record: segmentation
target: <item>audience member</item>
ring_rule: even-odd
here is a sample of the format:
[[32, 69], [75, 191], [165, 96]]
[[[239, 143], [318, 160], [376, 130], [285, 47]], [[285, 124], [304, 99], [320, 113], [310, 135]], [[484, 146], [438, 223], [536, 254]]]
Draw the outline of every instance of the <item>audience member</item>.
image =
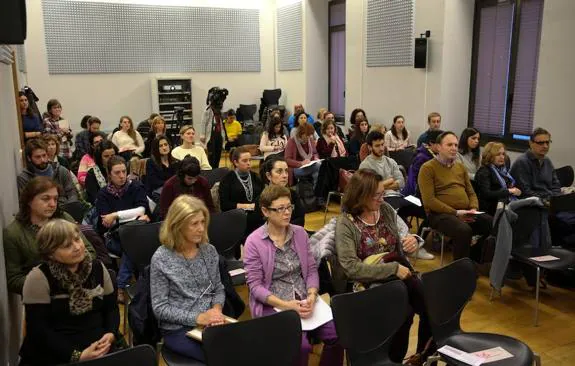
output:
[[[287, 163], [283, 157], [271, 157], [264, 161], [260, 168], [260, 176], [265, 185], [275, 185], [283, 187], [288, 187], [289, 179], [289, 171]], [[305, 226], [305, 210], [298, 194], [294, 189], [290, 189], [291, 201], [293, 203], [294, 207], [291, 217], [290, 223], [294, 225]]]
[[119, 240], [118, 225], [135, 220], [149, 222], [149, 208], [145, 190], [141, 182], [137, 181], [131, 181], [127, 179], [127, 165], [125, 160], [120, 156], [112, 156], [107, 163], [107, 169], [109, 182], [107, 186], [101, 189], [96, 200], [96, 209], [98, 216], [98, 220], [97, 229], [101, 235], [108, 233], [106, 245], [109, 251], [114, 254], [122, 257], [117, 279], [118, 287], [118, 302], [125, 303], [125, 289], [128, 285], [133, 273], [132, 263], [126, 255], [122, 255], [122, 251]]
[[25, 153], [27, 161], [27, 167], [17, 176], [17, 183], [19, 194], [21, 194], [25, 187], [31, 179], [37, 176], [44, 176], [55, 180], [55, 182], [61, 186], [63, 190], [59, 196], [59, 202], [62, 204], [67, 202], [78, 201], [78, 193], [75, 187], [69, 171], [64, 167], [60, 165], [54, 166], [49, 161], [47, 151], [47, 144], [41, 139], [31, 139], [26, 142], [25, 149]]
[[152, 143], [157, 137], [162, 136], [167, 136], [167, 130], [165, 121], [162, 116], [157, 116], [152, 120], [150, 128], [147, 135], [146, 134], [145, 146], [143, 154], [143, 158], [149, 158], [151, 155], [151, 147]]
[[211, 170], [212, 168], [208, 160], [205, 149], [200, 146], [196, 145], [194, 140], [196, 131], [192, 125], [183, 125], [180, 130], [180, 135], [183, 141], [183, 144], [173, 149], [171, 153], [174, 158], [181, 161], [188, 155], [192, 156], [198, 159], [202, 170]]
[[302, 168], [312, 161], [319, 159], [314, 142], [312, 137], [314, 133], [312, 125], [306, 123], [298, 127], [297, 130], [296, 136], [290, 138], [288, 141], [285, 152], [285, 156], [290, 172], [289, 181], [292, 186], [294, 183], [295, 179], [311, 176], [315, 188], [317, 183], [320, 166], [319, 162]]
[[507, 203], [512, 200], [516, 200], [521, 194], [521, 190], [517, 188], [515, 180], [509, 173], [506, 166], [506, 158], [505, 147], [503, 143], [495, 142], [490, 142], [485, 145], [482, 155], [481, 165], [475, 176], [475, 183], [479, 204], [479, 209], [493, 216], [497, 208], [497, 203], [501, 201]]
[[475, 174], [481, 165], [480, 142], [480, 132], [474, 128], [465, 128], [462, 133], [459, 142], [459, 147], [457, 156], [457, 160], [461, 162], [467, 170], [471, 180], [474, 180]]
[[78, 226], [64, 220], [57, 219], [49, 221], [39, 230], [37, 238], [39, 254], [43, 260], [42, 264], [32, 269], [26, 278], [23, 289], [22, 301], [25, 306], [26, 328], [25, 336], [20, 352], [20, 365], [30, 365], [66, 364], [95, 359], [116, 350], [119, 342], [122, 338], [118, 330], [120, 319], [118, 307], [115, 300], [113, 283], [106, 267], [88, 253]]
[[357, 126], [363, 121], [367, 121], [367, 117], [365, 112], [364, 110], [360, 108], [356, 108], [351, 112], [350, 117], [350, 121], [349, 119], [350, 126]]
[[157, 117], [161, 115], [157, 113], [151, 113], [147, 120], [140, 121], [136, 129], [140, 134], [142, 136], [147, 136], [149, 132], [151, 127], [151, 122]]
[[82, 119], [81, 125], [83, 122], [86, 126], [85, 129], [78, 133], [75, 138], [75, 148], [74, 155], [77, 159], [81, 159], [85, 155], [90, 153], [91, 145], [90, 136], [99, 132], [101, 125], [101, 121], [98, 117], [85, 115]]
[[225, 146], [226, 151], [230, 151], [230, 149], [234, 147], [238, 147], [238, 140], [242, 133], [242, 125], [236, 119], [236, 115], [234, 109], [229, 109], [226, 115], [226, 120], [224, 125], [227, 138]]
[[[295, 127], [297, 128], [296, 121], [298, 121], [297, 116], [301, 113], [305, 113], [305, 112], [304, 108], [302, 104], [297, 104], [295, 105], [294, 106], [294, 111], [292, 115], [288, 117], [288, 127], [290, 131]], [[307, 120], [309, 124], [313, 125], [314, 121], [313, 117], [310, 114], [309, 116], [306, 112]]]
[[393, 119], [393, 123], [390, 130], [385, 133], [385, 146], [388, 151], [399, 151], [413, 146], [410, 140], [410, 135], [409, 131], [405, 127], [405, 118], [401, 115], [396, 115]]
[[368, 120], [362, 120], [357, 124], [353, 125], [353, 131], [350, 138], [349, 147], [349, 155], [355, 156], [359, 155], [362, 145], [366, 142], [366, 138], [370, 127]]
[[478, 260], [481, 252], [481, 243], [477, 240], [472, 240], [474, 235], [480, 235], [482, 239], [490, 233], [492, 217], [486, 214], [477, 214], [478, 200], [471, 184], [467, 170], [457, 159], [458, 144], [457, 137], [453, 132], [445, 131], [436, 139], [439, 145], [438, 156], [422, 165], [418, 178], [418, 186], [421, 192], [423, 205], [428, 213], [430, 226], [451, 238], [452, 242], [454, 260], [470, 256], [472, 245], [474, 249], [471, 258]]
[[[318, 295], [319, 279], [317, 265], [309, 247], [307, 233], [302, 227], [290, 224], [290, 218], [294, 208], [290, 199], [291, 195], [289, 188], [276, 185], [270, 185], [264, 189], [260, 197], [261, 211], [268, 221], [246, 239], [244, 260], [248, 286], [250, 291], [249, 302], [252, 317], [256, 318], [276, 313], [275, 308], [282, 310], [295, 310], [303, 320], [313, 315]], [[302, 332], [302, 339], [300, 365], [308, 365], [308, 360], [312, 347], [308, 339], [308, 333], [323, 341], [324, 345], [320, 361], [320, 365], [343, 365], [343, 349], [339, 344], [334, 322], [330, 321], [309, 332]]]
[[[363, 142], [360, 148], [359, 155], [359, 159], [361, 163], [371, 152], [369, 146], [366, 142]], [[369, 133], [370, 132], [374, 131], [378, 131], [380, 132], [385, 136], [387, 129], [384, 124], [375, 124], [370, 127]]]
[[561, 194], [561, 185], [558, 179], [553, 165], [551, 161], [547, 156], [552, 142], [550, 133], [546, 130], [542, 128], [536, 128], [530, 136], [529, 149], [515, 160], [510, 171], [511, 175], [516, 179], [518, 188], [522, 191], [522, 197], [538, 197], [544, 200], [549, 200], [551, 196], [556, 196]]
[[107, 162], [112, 157], [118, 155], [118, 149], [110, 140], [104, 140], [94, 149], [94, 158], [95, 164], [92, 168], [88, 170], [85, 181], [85, 188], [87, 201], [94, 206], [98, 192], [108, 184]]
[[329, 111], [325, 111], [322, 120], [317, 122], [313, 124], [313, 126], [318, 136], [321, 135], [321, 126], [322, 126], [324, 122], [330, 121], [334, 123], [336, 128], [336, 132], [339, 137], [342, 141], [347, 142], [347, 138], [340, 127], [337, 125], [335, 115], [333, 112]]
[[434, 130], [440, 130], [441, 120], [441, 116], [439, 113], [435, 112], [431, 112], [428, 116], [428, 126], [429, 126], [428, 130], [421, 134], [418, 139], [417, 142], [417, 147], [420, 147], [425, 140], [427, 140], [427, 134]]
[[24, 92], [20, 91], [19, 94], [19, 106], [22, 119], [22, 123], [24, 134], [25, 141], [31, 138], [36, 138], [41, 136], [44, 128], [43, 123], [40, 116], [34, 112], [30, 106], [28, 98]]
[[50, 99], [47, 104], [47, 111], [44, 116], [44, 134], [52, 134], [57, 136], [60, 142], [60, 155], [64, 158], [69, 160], [72, 156], [71, 148], [73, 135], [69, 126], [60, 126], [61, 121], [65, 120], [61, 117], [62, 107], [59, 101], [55, 99]]
[[[338, 262], [342, 269], [344, 277], [357, 283], [355, 287], [369, 287], [398, 277], [407, 287], [411, 307], [420, 317], [417, 344], [417, 353], [423, 352], [432, 335], [425, 307], [421, 280], [411, 272], [414, 271], [404, 253], [414, 253], [419, 245], [415, 236], [410, 234], [406, 225], [397, 215], [394, 209], [383, 201], [387, 188], [383, 177], [372, 169], [360, 169], [352, 177], [346, 189], [342, 202], [345, 212], [338, 217], [335, 232], [335, 243]], [[409, 330], [413, 321], [411, 314], [395, 335], [390, 348], [390, 358], [393, 362], [401, 363], [407, 352], [409, 341]]]
[[176, 174], [177, 166], [175, 158], [170, 154], [171, 150], [170, 144], [168, 139], [165, 135], [160, 135], [155, 137], [151, 144], [151, 157], [147, 160], [146, 165], [145, 186], [147, 194], [154, 202], [159, 202], [160, 195], [165, 182]]
[[255, 211], [255, 205], [263, 189], [263, 184], [257, 175], [251, 171], [251, 155], [249, 151], [246, 147], [242, 146], [235, 149], [231, 152], [231, 159], [234, 169], [224, 176], [220, 183], [219, 190], [220, 207], [222, 212], [236, 209], [244, 209], [247, 213], [247, 219], [246, 236], [252, 232], [262, 224], [261, 217], [259, 213]]
[[[308, 116], [305, 112], [301, 112], [296, 115], [295, 116], [296, 125], [290, 130], [290, 137], [295, 137], [297, 133], [298, 127], [303, 125], [310, 124], [307, 118]], [[315, 142], [319, 139], [319, 135], [316, 134], [314, 129], [313, 134]], [[312, 123], [312, 127], [313, 129], [313, 125]]]
[[322, 123], [321, 129], [321, 136], [317, 142], [316, 148], [319, 156], [322, 159], [343, 157], [347, 156], [347, 151], [346, 151], [344, 143], [337, 133], [335, 122], [331, 120], [327, 120]]
[[[26, 276], [32, 269], [40, 263], [40, 257], [36, 235], [39, 229], [45, 225], [50, 219], [61, 218], [74, 223], [74, 218], [60, 209], [58, 201], [60, 188], [57, 183], [48, 177], [35, 177], [27, 183], [20, 195], [19, 211], [15, 218], [3, 231], [4, 254], [6, 263], [6, 274], [8, 290], [13, 293], [22, 294], [22, 290]], [[96, 258], [96, 254], [90, 243], [80, 234], [92, 258]]]
[[86, 154], [83, 155], [80, 161], [77, 174], [78, 180], [82, 187], [84, 187], [89, 170], [96, 166], [95, 157], [95, 153], [96, 149], [104, 140], [104, 135], [98, 132], [94, 133], [90, 133], [89, 138], [90, 147]]
[[420, 193], [417, 184], [418, 177], [421, 166], [426, 162], [432, 159], [437, 155], [439, 147], [437, 143], [437, 137], [444, 131], [438, 130], [433, 130], [426, 134], [425, 138], [423, 141], [422, 145], [417, 148], [415, 156], [408, 170], [407, 180], [405, 185], [401, 192], [405, 196], [411, 195], [420, 196]]
[[171, 204], [160, 232], [161, 245], [152, 257], [150, 271], [150, 287], [153, 311], [163, 337], [164, 346], [176, 353], [201, 361], [205, 361], [201, 343], [186, 336], [187, 332], [197, 326], [214, 326], [224, 324], [225, 320], [222, 310], [225, 300], [225, 293], [219, 273], [219, 257], [215, 247], [208, 243], [209, 212], [202, 201], [188, 195], [181, 195]]
[[145, 146], [143, 139], [139, 132], [134, 129], [132, 119], [128, 116], [122, 116], [120, 119], [120, 129], [112, 134], [111, 140], [118, 148], [120, 156], [121, 155], [128, 161], [134, 154], [139, 155], [143, 153]]
[[271, 155], [275, 154], [282, 155], [287, 145], [288, 140], [284, 132], [283, 122], [279, 116], [273, 116], [270, 122], [267, 127], [267, 130], [263, 132], [260, 141], [259, 149], [263, 154], [265, 160]]
[[54, 166], [58, 164], [62, 166], [67, 169], [69, 169], [69, 165], [68, 160], [59, 155], [60, 143], [58, 137], [55, 135], [49, 134], [41, 136], [46, 145], [46, 151], [49, 162]]
[[201, 171], [199, 162], [196, 157], [186, 156], [183, 161], [179, 164], [179, 168], [177, 174], [168, 179], [163, 186], [160, 197], [160, 212], [161, 218], [165, 218], [169, 208], [173, 201], [180, 195], [185, 194], [194, 196], [202, 200], [210, 212], [215, 212], [215, 208], [207, 179], [199, 175]]

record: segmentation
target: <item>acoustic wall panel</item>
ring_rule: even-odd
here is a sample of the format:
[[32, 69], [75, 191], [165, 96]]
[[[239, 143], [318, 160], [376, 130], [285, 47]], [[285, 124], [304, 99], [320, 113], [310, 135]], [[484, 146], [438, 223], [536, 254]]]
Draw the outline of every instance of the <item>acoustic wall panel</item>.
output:
[[107, 3], [58, 0], [43, 0], [45, 34], [50, 74], [91, 73], [174, 72], [260, 72], [259, 9], [240, 9]]
[[23, 73], [26, 73], [26, 60], [25, 49], [24, 45], [16, 45], [15, 48], [17, 60], [17, 63], [19, 71]]
[[303, 32], [302, 5], [301, 1], [293, 4], [281, 7], [277, 9], [277, 49], [278, 71], [302, 70], [302, 34]]
[[368, 0], [367, 13], [366, 62], [368, 67], [395, 66], [413, 66], [414, 0]]

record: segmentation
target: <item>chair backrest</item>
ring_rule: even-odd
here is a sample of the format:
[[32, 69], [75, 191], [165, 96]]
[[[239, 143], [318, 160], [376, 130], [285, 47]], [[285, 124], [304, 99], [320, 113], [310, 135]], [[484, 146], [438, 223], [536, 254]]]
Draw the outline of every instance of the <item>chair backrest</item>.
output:
[[383, 361], [389, 361], [389, 347], [394, 335], [405, 321], [409, 307], [407, 289], [402, 281], [396, 280], [359, 292], [337, 295], [332, 298], [331, 304], [340, 344], [345, 348], [352, 365], [368, 365], [379, 364]]
[[259, 318], [241, 322], [219, 326], [209, 327], [204, 330], [202, 337], [204, 350], [207, 364], [211, 366], [245, 365], [256, 366], [272, 365], [277, 366], [291, 366], [296, 365], [300, 355], [301, 341], [301, 322], [298, 314], [292, 310]]
[[87, 208], [82, 202], [78, 201], [70, 201], [72, 202], [68, 202], [61, 205], [61, 209], [67, 213], [78, 223], [82, 223], [84, 217], [88, 210]]
[[208, 181], [209, 186], [211, 189], [216, 182], [220, 182], [226, 174], [230, 171], [228, 168], [222, 167], [223, 168], [218, 168], [210, 170], [205, 170], [201, 171], [200, 175], [207, 179]]
[[245, 211], [240, 209], [235, 209], [233, 210], [227, 211], [211, 215], [208, 230], [208, 235], [210, 244], [214, 245], [219, 253], [224, 256], [229, 253], [233, 253], [233, 249], [243, 240], [247, 224], [247, 215]]
[[556, 169], [555, 172], [560, 183], [561, 183], [561, 187], [568, 187], [572, 185], [575, 179], [575, 174], [574, 170], [572, 166], [563, 166], [563, 167]]
[[389, 152], [389, 157], [396, 161], [398, 165], [403, 166], [406, 171], [408, 171], [411, 164], [416, 154], [416, 151], [412, 149], [404, 149], [406, 150], [394, 151]]
[[279, 98], [280, 100], [282, 94], [282, 90], [280, 89], [274, 89], [272, 90], [264, 90], [263, 93], [261, 100], [264, 105], [268, 106], [275, 105], [279, 104]]
[[254, 120], [254, 116], [257, 111], [257, 105], [255, 104], [246, 105], [244, 104], [240, 104], [239, 107], [236, 112], [238, 121], [252, 121]]
[[148, 223], [139, 222], [135, 221], [122, 225], [119, 230], [120, 241], [122, 249], [130, 259], [136, 267], [140, 271], [146, 266], [150, 264], [152, 256], [160, 245], [159, 236], [160, 229], [162, 222]]
[[125, 366], [131, 364], [131, 365], [146, 366], [154, 366], [157, 364], [156, 353], [153, 347], [149, 345], [140, 345], [135, 347], [130, 348], [106, 355], [102, 357], [95, 359], [78, 363], [74, 365], [91, 366]]
[[425, 302], [432, 330], [433, 336], [438, 345], [441, 346], [446, 338], [456, 333], [461, 332], [460, 323], [461, 314], [467, 303], [471, 298], [476, 288], [477, 275], [474, 263], [468, 258], [462, 258], [442, 268], [422, 274]]

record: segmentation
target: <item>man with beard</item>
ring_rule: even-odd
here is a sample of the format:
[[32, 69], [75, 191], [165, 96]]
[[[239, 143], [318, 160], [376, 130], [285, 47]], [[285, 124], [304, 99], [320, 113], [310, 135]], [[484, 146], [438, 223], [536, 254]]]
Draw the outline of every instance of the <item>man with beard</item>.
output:
[[204, 201], [208, 209], [211, 213], [215, 212], [215, 207], [212, 198], [209, 185], [207, 179], [199, 175], [201, 171], [200, 163], [197, 158], [187, 155], [183, 160], [178, 170], [177, 174], [167, 180], [164, 184], [160, 198], [160, 214], [162, 219], [165, 217], [172, 202], [181, 194], [188, 194], [196, 197]]
[[36, 176], [45, 176], [52, 179], [61, 186], [63, 191], [58, 198], [59, 205], [74, 201], [78, 201], [78, 194], [68, 170], [64, 167], [60, 165], [54, 165], [50, 163], [47, 153], [47, 145], [42, 139], [31, 139], [26, 142], [25, 151], [27, 166], [17, 178], [17, 184], [19, 195], [29, 181]]

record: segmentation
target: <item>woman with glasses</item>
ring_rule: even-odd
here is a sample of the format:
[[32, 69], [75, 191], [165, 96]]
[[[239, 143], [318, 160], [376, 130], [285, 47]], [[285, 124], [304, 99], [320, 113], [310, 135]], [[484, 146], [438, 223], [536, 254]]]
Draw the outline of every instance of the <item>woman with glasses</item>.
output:
[[[293, 209], [289, 188], [276, 185], [270, 185], [265, 188], [260, 196], [261, 211], [268, 221], [248, 237], [245, 244], [244, 261], [250, 294], [249, 301], [252, 318], [260, 317], [272, 314], [278, 310], [294, 310], [304, 319], [311, 317], [318, 297], [319, 279], [317, 266], [308, 244], [308, 236], [303, 228], [289, 223]], [[325, 343], [319, 365], [343, 365], [343, 350], [338, 343], [338, 339], [333, 321], [330, 321], [310, 332]], [[306, 332], [302, 332], [300, 365], [307, 365], [311, 347]]]
[[160, 240], [163, 245], [158, 248], [151, 260], [150, 275], [152, 307], [164, 340], [165, 346], [174, 352], [204, 362], [205, 358], [200, 343], [186, 336], [187, 332], [197, 326], [212, 326], [224, 324], [223, 306], [225, 299], [224, 287], [221, 282], [218, 263], [219, 257], [215, 247], [208, 243], [207, 230], [209, 223], [209, 211], [200, 199], [187, 195], [182, 195], [174, 200], [161, 227]]
[[[431, 337], [431, 331], [425, 309], [422, 284], [419, 278], [413, 274], [413, 270], [405, 254], [415, 252], [419, 244], [415, 236], [410, 234], [406, 225], [391, 206], [384, 202], [385, 184], [382, 176], [370, 169], [360, 169], [352, 177], [346, 188], [342, 202], [343, 212], [337, 220], [335, 235], [336, 250], [339, 266], [334, 266], [333, 271], [334, 279], [355, 281], [354, 287], [367, 287], [398, 278], [404, 282], [408, 290], [410, 305], [420, 318], [418, 334], [417, 353], [431, 354], [424, 351]], [[390, 358], [393, 362], [402, 363], [407, 351], [409, 342], [409, 330], [413, 321], [410, 315], [395, 335], [390, 352]]]

